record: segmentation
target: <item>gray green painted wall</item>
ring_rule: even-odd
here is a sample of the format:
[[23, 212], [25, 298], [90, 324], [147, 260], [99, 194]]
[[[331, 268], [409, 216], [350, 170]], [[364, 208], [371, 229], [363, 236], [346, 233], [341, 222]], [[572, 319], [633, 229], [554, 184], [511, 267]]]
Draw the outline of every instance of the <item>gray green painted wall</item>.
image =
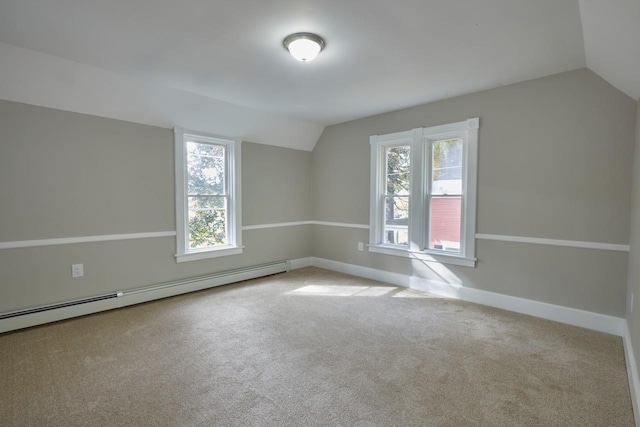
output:
[[[253, 225], [311, 220], [369, 224], [369, 136], [455, 121], [477, 116], [481, 117], [478, 204], [478, 233], [628, 244], [632, 164], [637, 104], [588, 70], [580, 70], [327, 127], [313, 153], [243, 142], [243, 225]], [[357, 251], [357, 242], [368, 242], [368, 230], [305, 225], [243, 232], [244, 255], [176, 264], [174, 237], [17, 249], [0, 250], [0, 312], [111, 292], [270, 261], [313, 256], [436, 280], [446, 280], [475, 288], [617, 316], [624, 316], [627, 278], [627, 253], [477, 240], [478, 268], [432, 266], [395, 257]], [[173, 136], [170, 130], [0, 100], [0, 201], [0, 241], [9, 241], [174, 230]], [[85, 278], [70, 279], [70, 264], [84, 263]]]
[[[629, 255], [628, 270], [628, 288], [626, 310], [626, 318], [628, 323], [631, 340], [636, 360], [636, 366], [638, 366], [638, 359], [640, 356], [640, 311], [638, 298], [640, 298], [640, 101], [638, 101], [637, 108], [634, 161], [633, 165], [633, 176], [631, 222], [630, 242], [631, 248]], [[631, 296], [634, 296], [633, 306], [634, 304], [633, 313], [631, 310]]]
[[0, 198], [2, 205], [0, 212], [0, 241], [9, 241], [95, 235], [175, 230], [174, 209], [172, 131], [159, 128], [0, 100], [0, 121], [2, 154], [0, 158]]
[[302, 221], [311, 219], [311, 194], [312, 186], [310, 169], [311, 165], [311, 152], [248, 143], [243, 143], [242, 161], [243, 175], [242, 189], [243, 193], [243, 224], [248, 225]]
[[[0, 242], [132, 233], [175, 231], [173, 151], [173, 134], [171, 130], [0, 100], [0, 201]], [[0, 250], [0, 312], [25, 308], [159, 283], [272, 261], [311, 256], [311, 226], [297, 226], [277, 229], [247, 230], [243, 232], [244, 255], [176, 264], [175, 259], [175, 237], [170, 237]], [[243, 225], [311, 220], [311, 153], [302, 151], [242, 142]], [[83, 262], [85, 273], [83, 278], [71, 279], [70, 265]]]
[[[477, 233], [622, 244], [628, 244], [632, 162], [637, 103], [587, 69], [583, 69], [327, 127], [315, 147], [313, 159], [314, 220], [364, 224], [369, 223], [369, 136], [458, 121], [480, 116]], [[624, 316], [626, 291], [627, 253], [477, 240], [477, 268], [446, 266], [446, 274], [426, 264], [400, 259], [388, 262], [391, 257], [357, 252], [357, 241], [368, 241], [367, 230], [331, 232], [324, 226], [314, 226], [314, 256], [375, 268], [387, 262], [395, 272], [441, 281], [443, 275], [466, 286], [620, 317]]]

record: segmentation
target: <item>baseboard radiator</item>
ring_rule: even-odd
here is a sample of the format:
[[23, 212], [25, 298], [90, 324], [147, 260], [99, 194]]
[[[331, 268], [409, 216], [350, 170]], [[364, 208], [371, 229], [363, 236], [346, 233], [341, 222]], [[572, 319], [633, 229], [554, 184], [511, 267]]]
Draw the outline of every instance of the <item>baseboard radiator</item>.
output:
[[291, 265], [289, 261], [280, 261], [225, 271], [213, 274], [133, 289], [115, 292], [87, 298], [73, 300], [4, 313], [0, 313], [0, 333], [98, 312], [132, 305], [209, 288], [281, 273], [291, 270]]

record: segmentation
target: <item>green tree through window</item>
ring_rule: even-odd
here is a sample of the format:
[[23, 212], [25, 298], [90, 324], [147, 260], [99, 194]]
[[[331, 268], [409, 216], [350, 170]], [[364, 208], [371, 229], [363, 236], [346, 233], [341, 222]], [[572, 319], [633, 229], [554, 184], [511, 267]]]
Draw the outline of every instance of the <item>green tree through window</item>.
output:
[[225, 146], [189, 141], [187, 145], [187, 177], [188, 199], [188, 225], [189, 247], [193, 249], [227, 244], [227, 196], [225, 190]]
[[241, 183], [241, 140], [221, 137], [194, 132], [188, 132], [181, 128], [174, 128], [175, 144], [176, 222], [176, 262], [194, 261], [239, 254], [243, 254], [242, 237]]
[[385, 239], [386, 243], [406, 245], [408, 241], [409, 208], [410, 198], [410, 146], [397, 146], [386, 149], [386, 187], [385, 210]]

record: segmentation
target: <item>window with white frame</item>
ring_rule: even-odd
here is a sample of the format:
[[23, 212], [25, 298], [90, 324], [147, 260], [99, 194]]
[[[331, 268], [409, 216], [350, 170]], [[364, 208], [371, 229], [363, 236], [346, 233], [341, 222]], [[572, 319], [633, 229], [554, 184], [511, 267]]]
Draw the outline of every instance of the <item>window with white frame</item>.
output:
[[371, 136], [371, 174], [370, 251], [374, 252], [466, 266], [475, 266], [475, 230], [477, 162], [479, 118], [472, 118], [465, 121], [389, 134]]
[[175, 128], [175, 166], [176, 198], [177, 261], [181, 262], [242, 253], [241, 236], [240, 162], [240, 140], [225, 139]]

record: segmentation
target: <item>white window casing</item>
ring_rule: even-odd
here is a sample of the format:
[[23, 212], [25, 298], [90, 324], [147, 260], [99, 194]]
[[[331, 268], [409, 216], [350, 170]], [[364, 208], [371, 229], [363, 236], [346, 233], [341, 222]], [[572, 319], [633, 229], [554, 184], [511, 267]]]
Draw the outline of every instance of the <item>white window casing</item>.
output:
[[[429, 262], [437, 262], [471, 267], [475, 267], [475, 244], [478, 140], [479, 118], [473, 118], [460, 122], [416, 129], [384, 135], [370, 136], [371, 152], [370, 234], [369, 251], [372, 252], [418, 259]], [[460, 199], [461, 211], [460, 218], [459, 242], [452, 242], [450, 248], [436, 249], [430, 248], [431, 201], [435, 198], [431, 188], [432, 160], [431, 153], [433, 141], [455, 140], [462, 141], [462, 165], [460, 193], [453, 196]], [[389, 148], [403, 145], [410, 145], [410, 196], [408, 229], [409, 245], [401, 245], [385, 243], [385, 235], [386, 152]], [[436, 198], [445, 199], [447, 194], [435, 194]]]
[[[175, 128], [175, 181], [176, 213], [176, 261], [180, 262], [200, 260], [210, 258], [239, 254], [243, 252], [242, 240], [241, 207], [241, 140], [221, 137], [198, 132], [187, 131], [180, 128]], [[194, 142], [198, 144], [207, 144], [224, 147], [224, 189], [222, 194], [216, 197], [225, 200], [225, 225], [225, 243], [197, 248], [189, 248], [188, 182], [188, 163], [187, 142]]]

